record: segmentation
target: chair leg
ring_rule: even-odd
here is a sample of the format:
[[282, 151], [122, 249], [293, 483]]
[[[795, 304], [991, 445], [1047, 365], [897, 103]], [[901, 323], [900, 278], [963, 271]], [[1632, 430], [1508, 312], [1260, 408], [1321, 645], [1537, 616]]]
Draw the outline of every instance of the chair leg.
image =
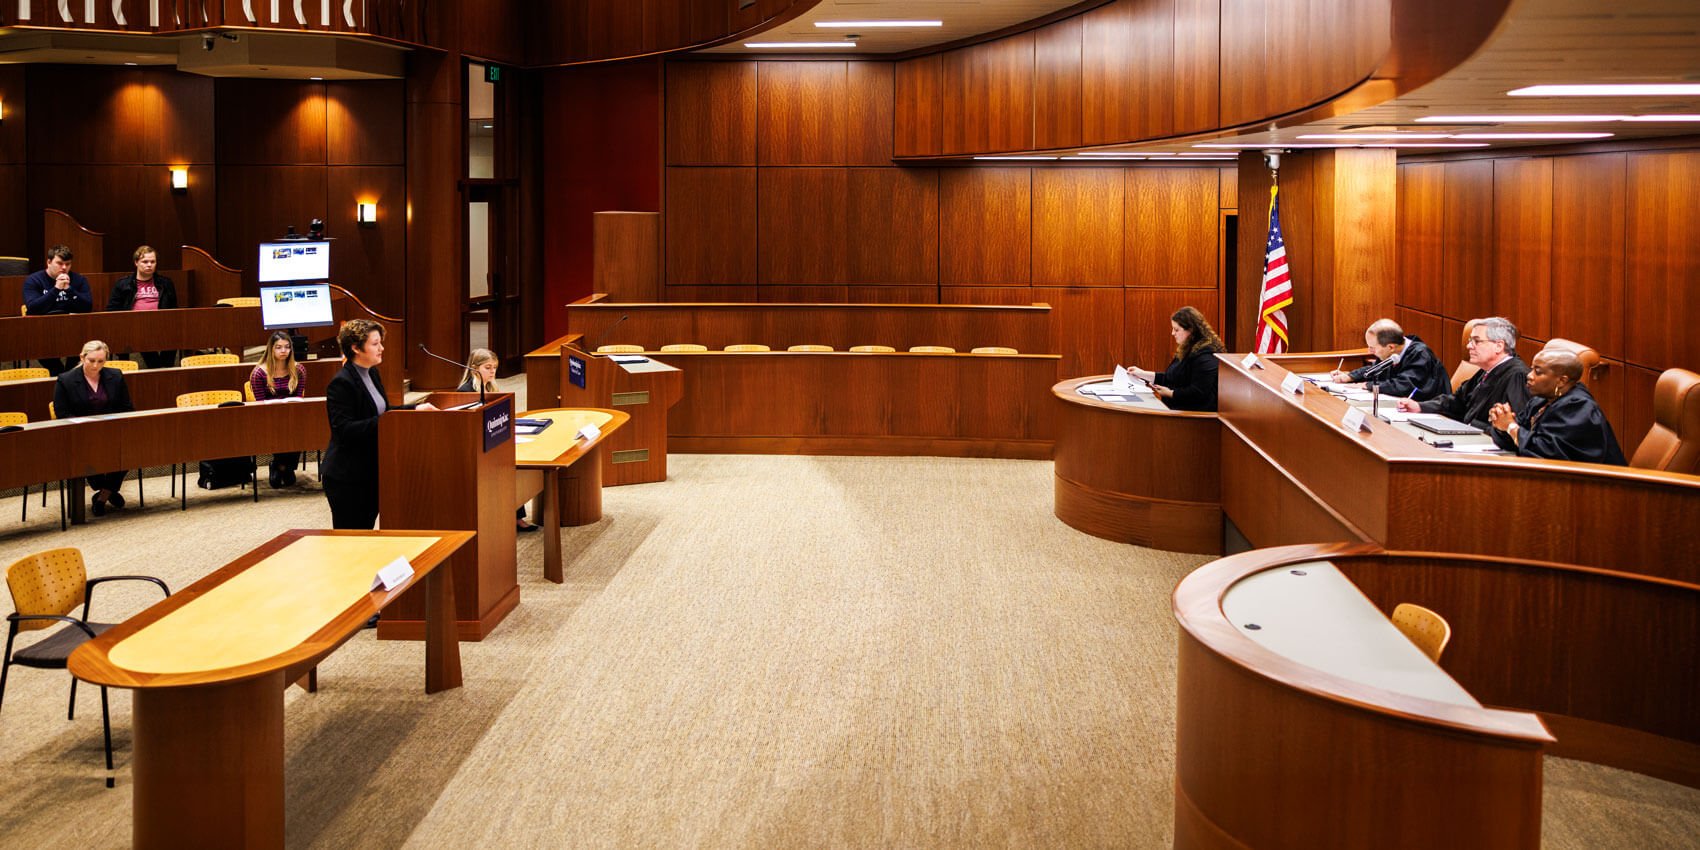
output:
[[114, 769], [113, 751], [108, 699], [107, 687], [101, 686], [101, 695], [106, 766], [108, 773], [105, 782], [107, 788], [113, 788], [115, 784], [113, 773]]
[[143, 473], [143, 469], [138, 468], [137, 473], [138, 507], [145, 507], [145, 497]]
[[171, 497], [177, 497], [177, 464], [171, 464], [169, 476], [171, 480]]
[[9, 675], [10, 660], [13, 641], [16, 635], [16, 629], [9, 629], [6, 645], [4, 660], [0, 665], [0, 705], [3, 705], [3, 701], [6, 682]]
[[253, 502], [258, 503], [258, 498], [259, 490], [257, 482], [257, 457], [251, 456], [250, 461], [251, 472], [250, 477], [250, 481], [253, 497]]
[[73, 675], [71, 684], [70, 695], [67, 718], [74, 721], [74, 713], [77, 685], [78, 681]]
[[186, 511], [187, 483], [187, 463], [181, 465], [181, 471], [182, 479], [180, 485], [180, 510]]
[[66, 502], [66, 488], [65, 483], [62, 479], [59, 483], [59, 488], [61, 515], [61, 531], [64, 532], [68, 526], [68, 514]]

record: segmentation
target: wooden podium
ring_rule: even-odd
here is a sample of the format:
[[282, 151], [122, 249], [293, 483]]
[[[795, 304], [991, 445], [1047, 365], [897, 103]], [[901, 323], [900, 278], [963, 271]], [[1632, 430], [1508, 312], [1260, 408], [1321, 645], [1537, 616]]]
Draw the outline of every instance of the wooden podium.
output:
[[[627, 425], [609, 436], [602, 458], [603, 486], [664, 481], [667, 476], [668, 410], [682, 398], [683, 374], [676, 368], [657, 361], [626, 366], [616, 363], [606, 355], [591, 355], [571, 343], [560, 346], [559, 406], [573, 408], [601, 408], [622, 411], [631, 416]], [[541, 408], [545, 399], [531, 398], [531, 404]]]
[[[488, 394], [480, 407], [477, 393], [437, 392], [426, 398], [438, 411], [392, 410], [379, 419], [380, 487], [380, 528], [476, 531], [476, 537], [455, 554], [453, 564], [456, 627], [460, 640], [477, 641], [489, 634], [518, 603], [514, 502], [516, 468], [512, 424], [515, 414], [512, 394]], [[385, 611], [378, 625], [378, 639], [422, 640], [425, 636], [425, 598], [409, 593]], [[487, 446], [486, 421], [498, 432]], [[446, 409], [471, 403], [464, 411]]]

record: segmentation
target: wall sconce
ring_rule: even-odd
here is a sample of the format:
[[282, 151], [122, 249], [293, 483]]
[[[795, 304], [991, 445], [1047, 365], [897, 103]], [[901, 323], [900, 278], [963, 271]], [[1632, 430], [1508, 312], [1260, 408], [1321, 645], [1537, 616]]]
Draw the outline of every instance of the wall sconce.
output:
[[0, 100], [0, 121], [4, 121], [4, 109], [3, 100]]
[[181, 193], [186, 192], [188, 185], [188, 168], [185, 166], [170, 167], [171, 183], [171, 188], [174, 193]]
[[362, 226], [372, 226], [377, 223], [378, 207], [376, 203], [372, 202], [357, 202], [356, 221]]

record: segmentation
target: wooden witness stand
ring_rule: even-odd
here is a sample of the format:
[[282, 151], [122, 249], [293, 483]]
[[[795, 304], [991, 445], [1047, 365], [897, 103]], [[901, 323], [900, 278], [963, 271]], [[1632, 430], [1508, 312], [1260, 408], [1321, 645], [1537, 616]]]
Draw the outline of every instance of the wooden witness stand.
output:
[[[582, 341], [570, 335], [567, 343], [556, 342], [527, 355], [528, 402], [536, 408], [576, 408], [613, 409], [626, 413], [631, 418], [617, 433], [610, 434], [600, 460], [603, 486], [666, 481], [669, 410], [683, 397], [683, 373], [677, 369], [652, 360], [655, 371], [628, 371], [605, 355], [592, 355], [579, 348]], [[575, 359], [584, 362], [585, 382], [582, 388], [573, 383], [570, 363]]]
[[[519, 602], [513, 508], [515, 489], [515, 445], [511, 435], [513, 395], [488, 393], [484, 405], [461, 410], [446, 409], [479, 401], [478, 393], [437, 392], [424, 400], [441, 409], [434, 411], [393, 410], [379, 420], [379, 454], [380, 528], [421, 528], [475, 531], [477, 536], [453, 556], [458, 638], [469, 641], [483, 640]], [[378, 622], [379, 640], [420, 640], [425, 638], [425, 600], [404, 595]], [[485, 452], [483, 430], [486, 410], [494, 411], [507, 406], [509, 437]]]

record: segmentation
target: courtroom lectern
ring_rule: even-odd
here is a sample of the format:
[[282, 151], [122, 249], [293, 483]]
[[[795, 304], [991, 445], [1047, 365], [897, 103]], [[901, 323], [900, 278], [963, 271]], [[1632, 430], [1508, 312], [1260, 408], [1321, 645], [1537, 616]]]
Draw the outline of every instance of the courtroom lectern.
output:
[[[436, 411], [391, 410], [379, 419], [380, 491], [380, 525], [381, 529], [470, 530], [478, 534], [451, 559], [459, 639], [477, 641], [488, 635], [518, 603], [515, 526], [513, 508], [516, 468], [512, 424], [515, 414], [512, 394], [488, 394], [482, 406], [477, 393], [437, 392], [424, 399], [440, 409]], [[378, 626], [378, 639], [424, 640], [425, 633], [425, 598], [411, 591], [385, 610]], [[463, 410], [446, 409], [471, 403]]]
[[[603, 486], [664, 481], [667, 476], [668, 410], [682, 398], [683, 375], [677, 368], [652, 360], [646, 363], [618, 364], [605, 355], [590, 355], [573, 344], [561, 346], [560, 407], [616, 409], [631, 416], [627, 425], [611, 435], [602, 460]], [[533, 405], [540, 406], [540, 399], [531, 399]]]

